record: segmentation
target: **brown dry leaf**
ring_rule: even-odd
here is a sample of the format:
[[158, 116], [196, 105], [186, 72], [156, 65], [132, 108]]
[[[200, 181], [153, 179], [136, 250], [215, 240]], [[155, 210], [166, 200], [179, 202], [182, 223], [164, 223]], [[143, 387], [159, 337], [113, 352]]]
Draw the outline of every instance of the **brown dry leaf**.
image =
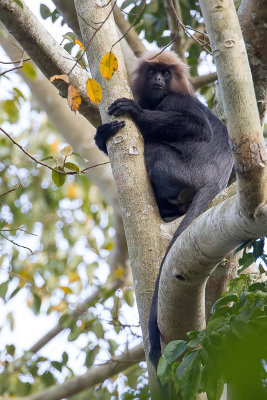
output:
[[66, 82], [67, 83], [69, 83], [69, 79], [68, 75], [64, 74], [62, 75], [55, 75], [51, 77], [50, 78], [50, 82], [53, 82], [57, 80], [62, 80]]
[[100, 70], [103, 77], [109, 80], [110, 80], [114, 73], [117, 71], [118, 67], [118, 61], [116, 57], [112, 52], [109, 52], [105, 54], [101, 60], [100, 65]]
[[76, 112], [79, 108], [81, 103], [81, 97], [76, 87], [71, 84], [69, 84], [68, 91], [68, 104], [72, 111]]
[[93, 103], [98, 104], [99, 104], [102, 99], [102, 91], [100, 86], [96, 80], [89, 78], [86, 83], [87, 92], [90, 99]]

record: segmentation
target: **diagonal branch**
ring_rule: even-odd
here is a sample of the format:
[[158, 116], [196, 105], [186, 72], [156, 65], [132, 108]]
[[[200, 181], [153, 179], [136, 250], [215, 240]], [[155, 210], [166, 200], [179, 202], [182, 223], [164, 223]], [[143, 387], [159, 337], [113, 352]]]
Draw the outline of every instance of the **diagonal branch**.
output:
[[[48, 79], [54, 75], [69, 74], [76, 62], [64, 48], [61, 47], [43, 26], [24, 3], [22, 8], [13, 1], [7, 0], [0, 0], [0, 18], [7, 29], [16, 39]], [[70, 81], [75, 87], [79, 88], [79, 92], [82, 98], [82, 103], [79, 111], [83, 115], [96, 127], [100, 122], [100, 118], [97, 107], [90, 102], [86, 89], [86, 82], [88, 78], [88, 73], [77, 64], [69, 76]], [[57, 87], [63, 97], [66, 97], [67, 91], [67, 84], [60, 83]]]
[[48, 388], [41, 392], [39, 392], [30, 396], [21, 398], [17, 398], [17, 400], [59, 400], [64, 398], [68, 398], [71, 396], [96, 385], [126, 369], [132, 365], [144, 360], [144, 354], [143, 345], [141, 344], [133, 348], [124, 352], [122, 355], [113, 358], [106, 363], [105, 364], [90, 368], [85, 374], [73, 378], [59, 385], [55, 385]]

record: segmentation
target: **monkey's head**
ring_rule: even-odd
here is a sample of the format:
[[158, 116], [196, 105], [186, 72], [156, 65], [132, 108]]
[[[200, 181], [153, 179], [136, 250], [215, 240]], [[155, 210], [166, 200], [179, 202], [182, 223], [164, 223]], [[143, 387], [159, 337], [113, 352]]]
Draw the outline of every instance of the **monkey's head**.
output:
[[193, 94], [188, 77], [188, 67], [173, 51], [165, 51], [159, 54], [159, 51], [149, 52], [147, 53], [139, 59], [135, 68], [130, 77], [131, 85], [135, 99], [142, 105], [153, 109], [166, 96], [173, 93], [189, 94]]

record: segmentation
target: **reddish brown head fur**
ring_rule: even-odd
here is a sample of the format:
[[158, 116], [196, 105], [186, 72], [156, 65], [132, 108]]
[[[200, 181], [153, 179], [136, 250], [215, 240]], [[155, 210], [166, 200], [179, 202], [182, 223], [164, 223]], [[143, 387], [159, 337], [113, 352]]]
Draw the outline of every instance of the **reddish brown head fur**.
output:
[[146, 72], [148, 67], [152, 64], [160, 64], [170, 69], [172, 73], [172, 78], [170, 86], [172, 93], [181, 93], [194, 95], [188, 78], [188, 66], [172, 51], [168, 51], [166, 50], [159, 54], [159, 51], [154, 51], [145, 53], [142, 57], [138, 59], [135, 67], [130, 77], [130, 80], [133, 93], [136, 100], [139, 100], [141, 94], [142, 94], [145, 82]]

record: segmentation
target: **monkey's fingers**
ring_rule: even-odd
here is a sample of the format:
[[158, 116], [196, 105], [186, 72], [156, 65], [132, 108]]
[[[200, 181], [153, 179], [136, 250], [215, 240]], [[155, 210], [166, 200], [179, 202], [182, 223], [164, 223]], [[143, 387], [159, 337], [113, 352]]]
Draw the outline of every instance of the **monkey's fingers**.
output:
[[96, 134], [94, 138], [97, 146], [100, 150], [107, 154], [106, 141], [111, 137], [115, 135], [119, 130], [125, 126], [125, 121], [116, 121], [118, 120], [105, 124], [104, 124], [98, 127]]
[[114, 103], [112, 103], [108, 109], [108, 114], [111, 115], [116, 115], [115, 113], [119, 110], [120, 114], [125, 113], [129, 111], [133, 106], [134, 101], [126, 98], [119, 98], [121, 99], [117, 99]]

